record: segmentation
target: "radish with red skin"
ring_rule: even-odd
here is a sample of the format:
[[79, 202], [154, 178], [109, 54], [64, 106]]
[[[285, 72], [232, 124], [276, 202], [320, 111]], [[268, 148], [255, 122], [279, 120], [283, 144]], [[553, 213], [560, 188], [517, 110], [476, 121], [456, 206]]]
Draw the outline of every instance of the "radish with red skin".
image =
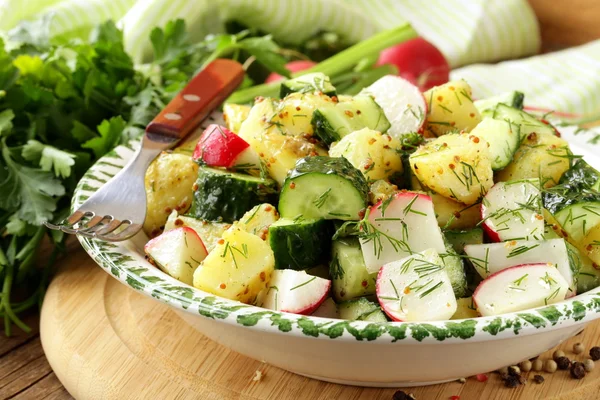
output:
[[481, 206], [481, 217], [483, 221], [482, 227], [490, 240], [494, 242], [523, 239], [542, 239], [544, 231], [544, 219], [541, 213], [541, 193], [539, 189], [539, 180], [531, 179], [496, 183], [487, 193], [484, 197]]
[[446, 59], [439, 49], [422, 37], [419, 37], [391, 47], [382, 51], [378, 60], [377, 65], [392, 64], [398, 68], [400, 76], [417, 86], [421, 91], [425, 91], [435, 86], [441, 85], [449, 81], [450, 67]]
[[371, 94], [377, 103], [383, 110], [386, 117], [392, 126], [386, 132], [394, 138], [399, 138], [404, 134], [412, 132], [422, 132], [424, 127], [428, 110], [427, 103], [422, 93], [417, 87], [407, 80], [397, 76], [388, 75], [381, 78], [365, 89], [361, 93]]
[[517, 265], [503, 270], [491, 275], [479, 284], [473, 295], [473, 301], [481, 316], [492, 316], [507, 313], [520, 311], [532, 308], [552, 304], [564, 300], [568, 290], [568, 284], [553, 265], [542, 263]]
[[442, 261], [435, 250], [430, 249], [417, 253], [397, 261], [385, 264], [379, 271], [376, 284], [376, 292], [378, 300], [384, 312], [394, 321], [426, 321], [443, 320], [451, 318], [457, 310], [457, 303], [451, 283]]
[[[298, 60], [289, 62], [285, 65], [288, 70], [293, 73], [305, 70], [314, 67], [318, 63], [308, 60]], [[286, 78], [274, 72], [269, 74], [264, 83], [270, 83], [278, 81], [285, 79]]]
[[316, 311], [328, 297], [331, 286], [331, 281], [316, 276], [312, 276], [303, 271], [299, 271], [287, 269], [273, 271], [266, 293], [262, 299], [261, 307], [277, 311], [288, 312], [297, 314], [308, 315]]
[[193, 281], [193, 274], [195, 270], [208, 254], [205, 245], [195, 230], [189, 227], [179, 227], [165, 232], [146, 243], [144, 250], [147, 255], [155, 265], [173, 277], [187, 284], [191, 285]]
[[518, 264], [543, 263], [552, 263], [570, 286], [566, 297], [575, 296], [577, 286], [576, 275], [571, 267], [569, 250], [564, 239], [558, 237], [557, 239], [524, 241], [520, 240], [498, 243], [482, 244], [469, 244], [464, 247], [464, 251], [479, 274], [484, 279], [495, 273]]
[[401, 191], [385, 201], [381, 201], [368, 209], [368, 215], [367, 220], [361, 223], [361, 233], [359, 237], [366, 268], [369, 273], [375, 273], [386, 263], [399, 260], [414, 253], [432, 248], [439, 253], [444, 253], [446, 250], [442, 234], [437, 222], [431, 197], [417, 192]]
[[194, 161], [202, 160], [204, 164], [213, 167], [233, 168], [244, 165], [244, 169], [260, 169], [260, 160], [258, 155], [245, 140], [240, 137], [226, 128], [215, 124], [210, 124], [203, 132], [199, 139], [192, 156]]

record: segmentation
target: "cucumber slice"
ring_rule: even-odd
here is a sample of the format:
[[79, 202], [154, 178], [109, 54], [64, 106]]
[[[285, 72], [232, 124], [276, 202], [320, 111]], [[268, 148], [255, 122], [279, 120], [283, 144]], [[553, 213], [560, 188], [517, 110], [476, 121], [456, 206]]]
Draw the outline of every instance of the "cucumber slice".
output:
[[370, 301], [365, 298], [362, 298], [343, 302], [338, 305], [338, 310], [340, 319], [349, 320], [358, 320], [374, 322], [387, 322], [387, 319], [381, 309], [377, 304]]
[[321, 220], [306, 220], [301, 217], [295, 220], [287, 219], [280, 219], [269, 226], [269, 243], [273, 251], [275, 258], [275, 269], [287, 269], [302, 270], [313, 267], [326, 259], [330, 251], [330, 247], [332, 231], [331, 226], [329, 221]]
[[456, 252], [460, 254], [463, 253], [465, 245], [472, 244], [482, 244], [484, 237], [483, 229], [478, 227], [473, 229], [465, 230], [449, 230], [444, 232], [445, 238], [448, 244], [450, 244], [454, 250]]
[[188, 214], [193, 217], [210, 221], [227, 222], [232, 223], [242, 217], [245, 212], [262, 203], [271, 203], [277, 199], [277, 185], [275, 181], [220, 169], [205, 167], [200, 167], [198, 171], [198, 177], [194, 186], [194, 195], [193, 202]]
[[462, 258], [457, 254], [449, 244], [447, 244], [447, 250], [446, 254], [440, 254], [446, 272], [449, 278], [456, 298], [466, 297], [467, 291], [467, 280]]
[[521, 141], [520, 130], [520, 125], [514, 124], [506, 120], [500, 120], [489, 118], [485, 118], [472, 130], [471, 134], [483, 139], [488, 142], [492, 165], [492, 169], [496, 171], [504, 168], [511, 162], [515, 153], [519, 147]]
[[366, 268], [358, 238], [346, 238], [333, 241], [332, 247], [332, 259], [330, 265], [330, 275], [332, 279], [333, 295], [336, 301], [342, 301], [375, 294], [375, 284], [378, 273], [369, 274]]
[[316, 135], [325, 143], [330, 144], [339, 140], [350, 133], [364, 128], [368, 128], [383, 133], [389, 129], [390, 124], [382, 109], [374, 100], [370, 95], [358, 95], [336, 102], [332, 102], [320, 107], [313, 112], [312, 122]]
[[475, 101], [474, 104], [477, 109], [480, 113], [484, 113], [487, 110], [493, 109], [499, 104], [503, 104], [514, 108], [520, 110], [524, 109], [523, 108], [524, 93], [517, 91], [510, 91], [499, 95]]
[[331, 83], [329, 77], [322, 73], [318, 72], [314, 73], [306, 74], [296, 78], [284, 81], [280, 87], [280, 97], [284, 99], [288, 94], [297, 92], [301, 93], [320, 92], [328, 96], [336, 96], [336, 88]]
[[512, 123], [520, 126], [520, 131], [521, 139], [523, 139], [532, 133], [546, 133], [556, 135], [556, 131], [553, 127], [542, 122], [526, 112], [500, 103], [492, 110], [487, 110], [482, 116], [488, 116], [498, 120], [506, 120]]
[[600, 201], [582, 201], [566, 207], [554, 214], [555, 219], [566, 233], [569, 241], [577, 243], [582, 241], [588, 235], [591, 230], [600, 225]]
[[367, 205], [368, 185], [362, 173], [351, 165], [346, 159], [320, 156], [302, 158], [297, 162], [295, 168], [291, 170], [282, 187], [278, 209], [283, 218], [295, 219], [301, 217], [307, 220], [320, 219], [359, 220], [361, 211], [365, 209]]
[[566, 241], [569, 260], [571, 264], [571, 269], [576, 272], [577, 293], [580, 294], [600, 286], [600, 268], [588, 257], [580, 252], [575, 246]]

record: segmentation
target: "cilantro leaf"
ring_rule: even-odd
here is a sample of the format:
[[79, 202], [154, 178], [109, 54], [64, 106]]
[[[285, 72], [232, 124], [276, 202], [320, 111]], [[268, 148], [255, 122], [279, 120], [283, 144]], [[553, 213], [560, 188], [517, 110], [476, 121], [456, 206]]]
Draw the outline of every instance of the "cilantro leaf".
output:
[[190, 44], [188, 40], [188, 36], [184, 20], [179, 19], [177, 20], [168, 22], [164, 28], [165, 29], [155, 28], [151, 31], [150, 38], [154, 53], [154, 63], [163, 63], [172, 60], [185, 52]]
[[13, 126], [12, 121], [14, 117], [14, 112], [10, 109], [8, 109], [1, 112], [0, 113], [0, 136], [11, 130]]
[[96, 157], [101, 157], [117, 145], [120, 141], [122, 132], [125, 129], [126, 123], [121, 116], [118, 116], [102, 122], [97, 128], [100, 136], [89, 140], [82, 145], [83, 148], [91, 149]]
[[291, 77], [290, 72], [285, 66], [286, 60], [279, 52], [280, 49], [272, 39], [270, 35], [267, 36], [250, 38], [245, 39], [239, 42], [240, 47], [245, 50], [256, 58], [256, 60], [272, 71], [289, 78]]
[[52, 218], [53, 213], [56, 209], [57, 197], [65, 194], [65, 189], [61, 182], [53, 177], [52, 173], [29, 167], [19, 164], [14, 160], [10, 150], [3, 142], [2, 155], [3, 163], [0, 163], [2, 173], [0, 173], [0, 208], [7, 210], [17, 210], [17, 216], [27, 222], [32, 224], [39, 225]]
[[71, 168], [74, 164], [75, 155], [58, 149], [52, 146], [44, 144], [36, 140], [29, 140], [23, 148], [22, 153], [23, 158], [34, 163], [39, 163], [39, 165], [43, 171], [49, 171], [54, 170], [55, 176], [65, 178], [69, 177], [71, 174]]

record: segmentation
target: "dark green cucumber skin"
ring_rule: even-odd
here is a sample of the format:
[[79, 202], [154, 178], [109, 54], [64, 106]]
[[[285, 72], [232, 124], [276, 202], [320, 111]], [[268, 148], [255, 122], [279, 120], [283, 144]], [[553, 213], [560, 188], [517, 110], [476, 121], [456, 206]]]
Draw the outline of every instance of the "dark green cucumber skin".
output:
[[591, 202], [600, 202], [600, 194], [597, 189], [600, 179], [600, 172], [593, 168], [582, 159], [579, 159], [569, 170], [565, 172], [559, 181], [558, 185], [542, 192], [542, 199], [544, 206], [550, 213], [555, 214], [561, 210], [573, 204]]
[[277, 201], [277, 183], [270, 179], [264, 179], [260, 182], [246, 181], [236, 178], [230, 174], [215, 173], [213, 169], [208, 167], [199, 167], [198, 176], [196, 183], [197, 187], [194, 192], [192, 205], [188, 213], [189, 216], [210, 221], [214, 221], [232, 223], [240, 219], [244, 214], [255, 206], [264, 203], [272, 203]]
[[468, 244], [483, 244], [484, 234], [483, 229], [479, 228], [474, 228], [467, 230], [448, 230], [444, 232], [446, 240], [458, 254], [462, 254], [464, 250], [464, 246]]
[[341, 139], [339, 135], [336, 131], [330, 124], [326, 117], [317, 109], [313, 113], [311, 122], [314, 128], [315, 133], [322, 141], [328, 145], [332, 143]]
[[281, 226], [273, 225], [269, 226], [269, 243], [274, 254], [276, 269], [285, 269], [302, 270], [310, 268], [327, 261], [330, 253], [331, 243], [331, 237], [333, 233], [331, 221], [323, 220], [313, 221]]
[[524, 93], [517, 91], [515, 92], [515, 96], [513, 99], [512, 107], [521, 110], [523, 110], [524, 97]]
[[[307, 179], [311, 174], [334, 175], [344, 178], [349, 181], [358, 192], [362, 199], [365, 208], [367, 208], [369, 187], [364, 175], [357, 169], [346, 159], [342, 157], [314, 156], [301, 158], [296, 164], [294, 169], [290, 171], [284, 182], [280, 195], [280, 201], [278, 208], [282, 216], [286, 216], [282, 210], [285, 210], [285, 206], [281, 202], [285, 197], [287, 192], [291, 190], [297, 190], [290, 188], [290, 184], [293, 180], [301, 178]], [[293, 195], [297, 196], [302, 194], [295, 192]], [[296, 215], [290, 215], [291, 219]]]

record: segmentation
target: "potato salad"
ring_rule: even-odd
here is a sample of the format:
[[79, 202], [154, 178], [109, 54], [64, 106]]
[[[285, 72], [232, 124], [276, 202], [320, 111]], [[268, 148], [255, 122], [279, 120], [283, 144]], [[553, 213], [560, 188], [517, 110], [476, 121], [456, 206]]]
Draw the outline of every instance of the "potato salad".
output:
[[280, 98], [256, 98], [252, 105], [224, 104], [224, 125], [210, 124], [193, 145], [161, 154], [145, 174], [148, 205], [145, 231], [151, 238], [144, 248], [151, 263], [178, 280], [213, 295], [278, 311], [350, 320], [385, 321], [429, 321], [492, 316], [555, 303], [600, 285], [600, 173], [573, 152], [555, 127], [523, 110], [524, 94], [514, 91], [474, 102], [469, 84], [459, 79], [424, 91], [398, 76], [386, 76], [352, 97], [338, 93], [326, 75], [314, 73], [281, 82]]

